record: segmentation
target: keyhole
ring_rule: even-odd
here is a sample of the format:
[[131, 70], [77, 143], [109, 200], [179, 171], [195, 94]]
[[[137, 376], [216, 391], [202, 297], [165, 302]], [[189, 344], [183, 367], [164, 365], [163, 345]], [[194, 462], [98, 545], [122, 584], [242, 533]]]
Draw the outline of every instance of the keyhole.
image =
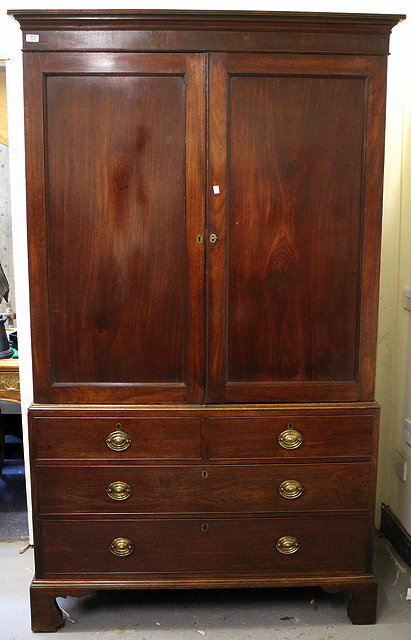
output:
[[208, 477], [208, 473], [205, 469], [204, 471], [202, 471], [201, 476], [202, 478], [206, 478]]
[[205, 533], [209, 531], [209, 525], [208, 523], [204, 523], [202, 524], [201, 525], [201, 531]]

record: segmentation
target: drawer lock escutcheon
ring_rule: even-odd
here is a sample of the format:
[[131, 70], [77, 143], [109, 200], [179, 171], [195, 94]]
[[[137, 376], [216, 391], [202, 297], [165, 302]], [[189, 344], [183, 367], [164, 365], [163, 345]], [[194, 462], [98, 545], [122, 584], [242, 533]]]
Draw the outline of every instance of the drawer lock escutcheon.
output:
[[130, 539], [120, 537], [113, 540], [109, 548], [112, 553], [117, 556], [127, 556], [134, 552], [134, 544]]
[[303, 436], [298, 431], [294, 429], [292, 424], [289, 424], [287, 429], [280, 434], [278, 438], [278, 442], [282, 448], [289, 450], [295, 449], [301, 446], [303, 442]]
[[106, 439], [106, 443], [109, 448], [114, 451], [123, 451], [129, 448], [132, 442], [132, 441], [128, 434], [124, 431], [122, 429], [120, 424], [116, 424], [116, 430], [110, 433]]
[[288, 555], [295, 553], [299, 550], [300, 544], [297, 538], [290, 536], [283, 536], [278, 540], [276, 544], [276, 548], [279, 552], [283, 554]]
[[209, 530], [209, 524], [207, 523], [202, 523], [200, 528], [203, 533], [207, 533]]
[[107, 495], [112, 499], [116, 501], [121, 501], [126, 500], [132, 495], [132, 490], [129, 484], [125, 482], [121, 481], [113, 481], [108, 487], [106, 491]]
[[295, 480], [284, 480], [280, 485], [278, 490], [281, 496], [285, 498], [290, 500], [299, 498], [302, 494], [304, 490], [303, 486], [299, 481]]

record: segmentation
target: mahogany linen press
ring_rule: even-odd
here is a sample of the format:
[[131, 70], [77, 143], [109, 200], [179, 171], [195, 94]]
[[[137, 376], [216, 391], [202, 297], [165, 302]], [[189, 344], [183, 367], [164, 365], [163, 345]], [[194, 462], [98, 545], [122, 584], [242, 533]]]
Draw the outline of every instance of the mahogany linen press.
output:
[[404, 16], [355, 14], [112, 10], [54, 11], [10, 11], [22, 26], [24, 55], [27, 197], [34, 387], [34, 402], [29, 411], [36, 567], [31, 593], [33, 631], [53, 631], [62, 623], [56, 596], [80, 596], [95, 589], [119, 589], [318, 586], [328, 592], [351, 591], [348, 614], [353, 623], [374, 623], [378, 587], [371, 569], [379, 408], [374, 395], [384, 141], [386, 66], [390, 30]]

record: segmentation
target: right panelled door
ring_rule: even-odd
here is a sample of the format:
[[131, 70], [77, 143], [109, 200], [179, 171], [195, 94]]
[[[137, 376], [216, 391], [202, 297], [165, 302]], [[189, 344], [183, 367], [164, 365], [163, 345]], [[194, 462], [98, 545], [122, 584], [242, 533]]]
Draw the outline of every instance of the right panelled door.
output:
[[208, 234], [217, 236], [216, 242], [208, 242], [208, 402], [308, 402], [372, 400], [374, 390], [374, 359], [379, 262], [383, 136], [385, 100], [384, 87], [385, 61], [372, 57], [253, 54], [212, 54], [210, 62], [209, 149], [209, 199]]

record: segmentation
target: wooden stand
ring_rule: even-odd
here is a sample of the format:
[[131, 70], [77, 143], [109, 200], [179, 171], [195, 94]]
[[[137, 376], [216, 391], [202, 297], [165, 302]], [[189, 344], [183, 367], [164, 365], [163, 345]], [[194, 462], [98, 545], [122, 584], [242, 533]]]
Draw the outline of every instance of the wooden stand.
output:
[[[248, 579], [228, 581], [212, 580], [162, 580], [160, 586], [169, 589], [181, 589], [194, 588], [198, 589], [267, 587], [276, 588], [316, 586], [322, 588], [325, 593], [352, 592], [352, 598], [347, 608], [347, 615], [353, 624], [374, 624], [376, 620], [377, 592], [377, 583], [374, 577], [370, 577], [353, 580], [352, 578], [336, 579], [331, 578], [326, 582], [320, 579], [292, 579], [252, 580]], [[59, 597], [83, 597], [96, 590], [147, 589], [159, 588], [158, 582], [130, 581], [115, 582], [103, 581], [75, 581], [49, 582], [33, 579], [30, 590], [32, 625], [32, 632], [54, 632], [64, 624], [63, 614], [55, 599]]]

